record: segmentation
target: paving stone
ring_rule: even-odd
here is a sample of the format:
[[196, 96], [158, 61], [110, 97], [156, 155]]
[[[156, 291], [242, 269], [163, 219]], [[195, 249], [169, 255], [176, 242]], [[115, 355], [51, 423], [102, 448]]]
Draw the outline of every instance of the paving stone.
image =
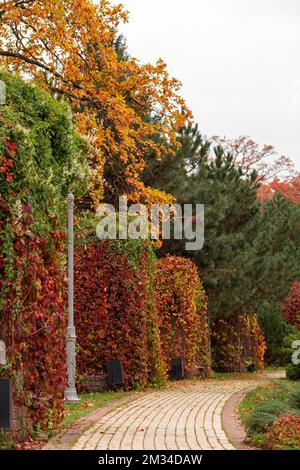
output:
[[132, 449], [143, 450], [191, 450], [213, 450], [230, 450], [235, 449], [227, 438], [222, 425], [222, 411], [225, 404], [230, 397], [245, 387], [244, 383], [230, 381], [222, 383], [218, 382], [198, 382], [188, 387], [180, 386], [163, 390], [157, 393], [153, 392], [111, 412], [106, 416], [102, 417], [97, 424], [93, 426], [80, 437], [73, 448], [78, 450], [82, 449], [113, 450], [128, 450]]

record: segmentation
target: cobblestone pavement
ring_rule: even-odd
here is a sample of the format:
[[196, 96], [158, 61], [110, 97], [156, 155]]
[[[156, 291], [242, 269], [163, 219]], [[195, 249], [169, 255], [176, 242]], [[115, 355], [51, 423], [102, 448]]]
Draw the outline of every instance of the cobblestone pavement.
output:
[[82, 434], [73, 448], [77, 450], [83, 449], [90, 450], [128, 450], [132, 449], [141, 450], [231, 450], [235, 447], [229, 442], [222, 425], [222, 411], [226, 401], [236, 393], [246, 388], [250, 384], [245, 381], [209, 381], [175, 386], [156, 392], [152, 392], [126, 405], [115, 409], [100, 419], [97, 423]]

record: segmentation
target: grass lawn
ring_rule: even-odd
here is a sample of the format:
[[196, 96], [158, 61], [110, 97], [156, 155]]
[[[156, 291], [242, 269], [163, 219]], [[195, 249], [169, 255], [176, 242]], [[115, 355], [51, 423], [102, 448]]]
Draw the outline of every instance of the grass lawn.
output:
[[249, 441], [252, 445], [269, 449], [282, 449], [289, 450], [300, 449], [300, 381], [296, 382], [292, 382], [287, 380], [278, 380], [260, 387], [255, 390], [248, 393], [240, 405], [239, 409], [241, 420], [246, 429]]
[[64, 419], [61, 425], [62, 428], [67, 427], [77, 421], [82, 417], [103, 406], [112, 402], [126, 397], [132, 395], [133, 392], [116, 391], [106, 391], [99, 393], [88, 393], [80, 395], [80, 402], [77, 404], [65, 404], [65, 414]]

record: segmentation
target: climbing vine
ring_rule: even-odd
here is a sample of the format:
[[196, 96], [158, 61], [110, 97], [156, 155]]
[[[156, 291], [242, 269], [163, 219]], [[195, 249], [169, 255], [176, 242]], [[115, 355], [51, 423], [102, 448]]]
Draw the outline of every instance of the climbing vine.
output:
[[262, 369], [264, 365], [264, 357], [266, 346], [256, 315], [243, 315], [238, 317], [233, 317], [227, 320], [221, 319], [214, 320], [211, 325], [212, 349], [213, 368], [224, 372], [252, 370]]
[[169, 370], [172, 359], [179, 357], [184, 359], [185, 374], [192, 375], [199, 374], [199, 368], [203, 375], [207, 376], [210, 370], [209, 347], [209, 337], [207, 319], [207, 300], [195, 264], [190, 260], [184, 258], [169, 256], [158, 261], [155, 285], [155, 295], [160, 327], [160, 334], [165, 365]]
[[75, 311], [79, 349], [77, 360], [79, 374], [106, 376], [106, 360], [121, 359], [125, 375], [125, 388], [142, 388], [148, 383], [161, 383], [164, 379], [164, 372], [161, 365], [161, 356], [155, 309], [152, 304], [151, 293], [152, 274], [154, 258], [151, 248], [148, 244], [140, 241], [122, 243], [109, 241], [96, 243], [80, 244], [77, 250], [75, 264]]
[[[0, 72], [0, 77], [6, 86], [6, 105], [1, 105], [0, 124], [0, 338], [7, 346], [7, 363], [0, 368], [0, 377], [11, 378], [13, 384], [14, 428], [22, 430], [22, 435], [41, 429], [51, 429], [59, 424], [63, 415], [63, 392], [66, 385], [65, 354], [66, 312], [66, 296], [65, 257], [66, 247], [65, 218], [66, 196], [69, 189], [77, 189], [77, 195], [83, 194], [88, 183], [87, 165], [81, 163], [81, 157], [85, 147], [83, 143], [74, 133], [70, 114], [66, 106], [58, 103], [46, 93], [6, 73]], [[87, 176], [87, 180], [79, 184], [83, 175]]]

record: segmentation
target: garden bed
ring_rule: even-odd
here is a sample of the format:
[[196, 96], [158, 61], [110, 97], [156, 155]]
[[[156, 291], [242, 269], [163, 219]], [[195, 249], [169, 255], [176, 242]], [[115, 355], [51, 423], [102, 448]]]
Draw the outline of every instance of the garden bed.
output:
[[300, 450], [300, 381], [294, 382], [286, 380], [280, 380], [258, 387], [255, 391], [250, 391], [240, 405], [239, 410], [242, 423], [246, 427], [247, 439], [251, 445], [265, 449], [274, 450]]

